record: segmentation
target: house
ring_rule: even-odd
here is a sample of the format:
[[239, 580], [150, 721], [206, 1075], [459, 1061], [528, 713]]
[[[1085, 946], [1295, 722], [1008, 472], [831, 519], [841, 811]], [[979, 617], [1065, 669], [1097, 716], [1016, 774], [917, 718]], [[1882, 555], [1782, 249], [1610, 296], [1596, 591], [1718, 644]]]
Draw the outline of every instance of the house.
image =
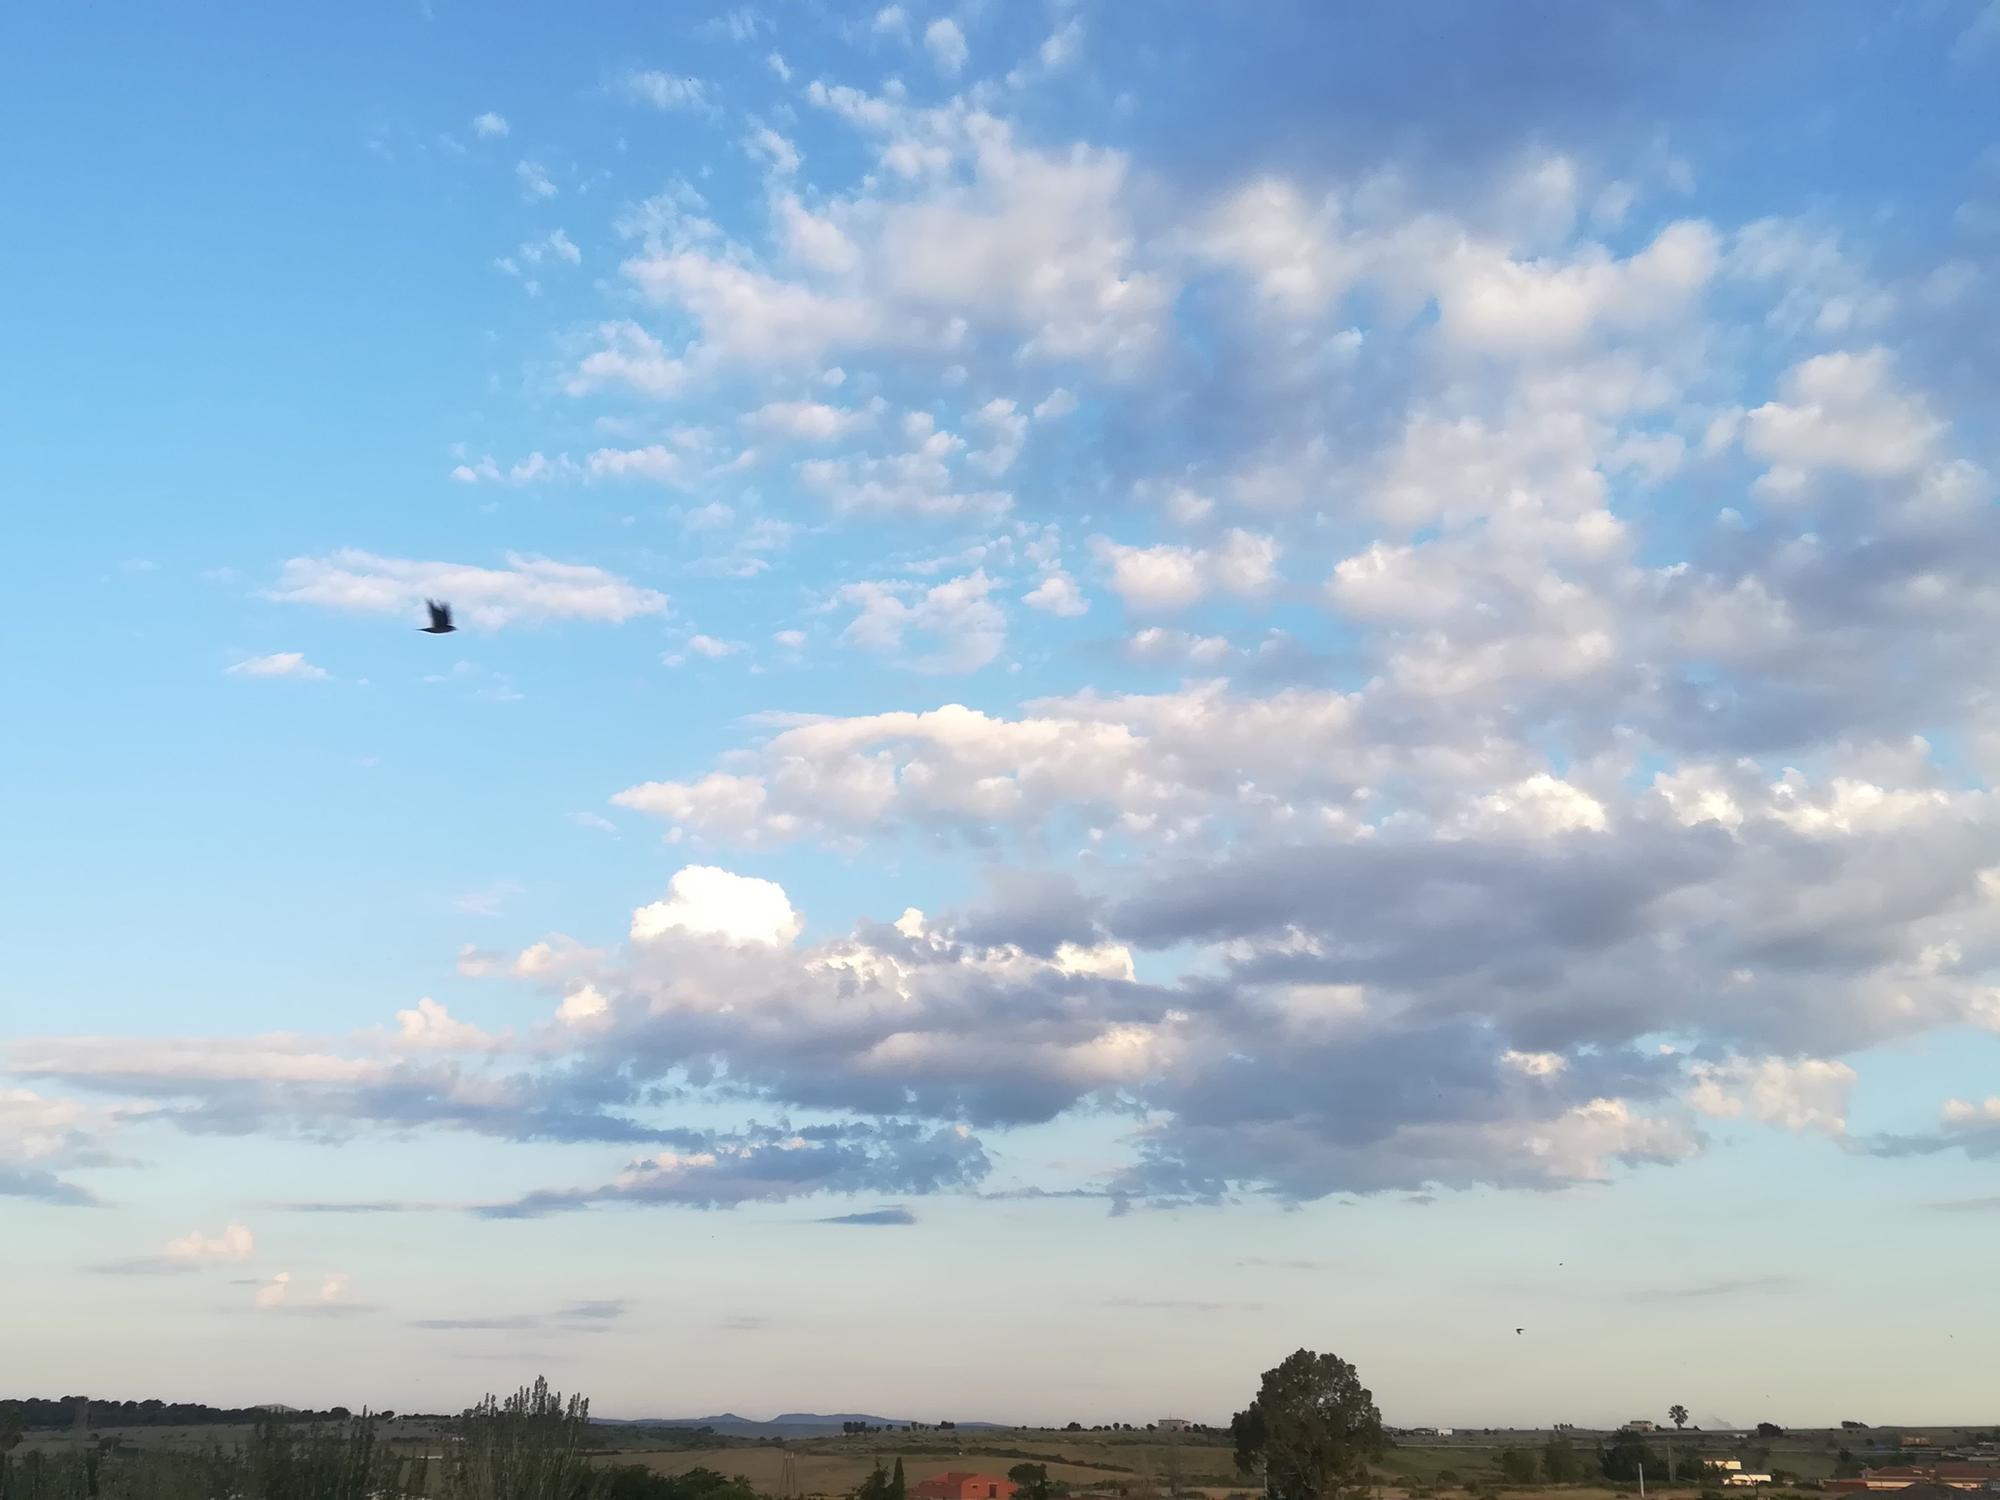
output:
[[1859, 1478], [1827, 1481], [1824, 1487], [1832, 1492], [1899, 1491], [1899, 1500], [1919, 1500], [1919, 1492], [1925, 1489], [1957, 1493], [1987, 1489], [1996, 1477], [1991, 1466], [1962, 1462], [1942, 1462], [1921, 1467], [1904, 1465], [1865, 1468]]
[[955, 1471], [919, 1481], [912, 1488], [919, 1500], [1012, 1500], [1019, 1486], [1007, 1478], [983, 1473]]
[[1657, 1430], [1657, 1423], [1647, 1419], [1631, 1419], [1619, 1430], [1636, 1433], [1650, 1433]]
[[1179, 1432], [1187, 1430], [1191, 1425], [1188, 1419], [1178, 1418], [1159, 1418], [1155, 1424], [1156, 1428], [1161, 1431]]
[[1755, 1473], [1742, 1471], [1739, 1466], [1736, 1470], [1726, 1473], [1723, 1478], [1724, 1485], [1732, 1487], [1754, 1487], [1772, 1484], [1772, 1476], [1768, 1473]]
[[1724, 1457], [1703, 1457], [1699, 1461], [1704, 1467], [1730, 1473], [1741, 1471], [1742, 1463], [1740, 1459]]

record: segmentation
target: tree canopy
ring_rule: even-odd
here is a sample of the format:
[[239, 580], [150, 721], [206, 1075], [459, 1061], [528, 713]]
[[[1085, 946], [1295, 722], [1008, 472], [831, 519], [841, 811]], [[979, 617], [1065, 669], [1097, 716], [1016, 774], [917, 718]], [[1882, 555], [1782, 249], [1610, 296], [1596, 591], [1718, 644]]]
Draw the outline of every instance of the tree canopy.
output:
[[1262, 1469], [1268, 1500], [1331, 1500], [1365, 1482], [1368, 1462], [1380, 1456], [1384, 1446], [1383, 1424], [1371, 1392], [1361, 1384], [1355, 1367], [1334, 1355], [1300, 1349], [1263, 1374], [1256, 1398], [1230, 1422], [1238, 1469], [1247, 1474]]

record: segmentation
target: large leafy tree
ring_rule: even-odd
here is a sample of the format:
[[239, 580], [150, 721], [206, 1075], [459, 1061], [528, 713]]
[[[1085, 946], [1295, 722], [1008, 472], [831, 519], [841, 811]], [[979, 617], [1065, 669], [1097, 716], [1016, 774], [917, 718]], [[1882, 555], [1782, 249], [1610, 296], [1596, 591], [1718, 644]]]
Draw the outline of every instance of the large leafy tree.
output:
[[1238, 1469], [1247, 1474], [1262, 1468], [1268, 1500], [1333, 1500], [1365, 1482], [1368, 1461], [1379, 1457], [1384, 1445], [1381, 1417], [1370, 1391], [1360, 1383], [1355, 1367], [1335, 1356], [1301, 1349], [1264, 1374], [1255, 1400], [1230, 1423]]
[[1684, 1429], [1689, 1419], [1689, 1413], [1685, 1405], [1677, 1403], [1670, 1407], [1669, 1417], [1677, 1431]]

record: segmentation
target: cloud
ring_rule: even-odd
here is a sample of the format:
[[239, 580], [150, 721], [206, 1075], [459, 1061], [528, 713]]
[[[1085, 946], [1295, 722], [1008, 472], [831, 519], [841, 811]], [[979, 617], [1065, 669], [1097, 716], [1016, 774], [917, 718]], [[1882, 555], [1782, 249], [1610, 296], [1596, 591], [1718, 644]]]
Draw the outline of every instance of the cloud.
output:
[[549, 1313], [534, 1313], [464, 1317], [431, 1317], [411, 1320], [408, 1326], [429, 1331], [456, 1332], [603, 1332], [626, 1314], [629, 1305], [621, 1299], [601, 1299], [572, 1303]]
[[882, 1190], [929, 1193], [974, 1185], [990, 1168], [981, 1144], [963, 1127], [886, 1123], [806, 1126], [792, 1132], [781, 1127], [757, 1127], [732, 1135], [688, 1133], [686, 1146], [634, 1161], [614, 1181], [592, 1188], [542, 1190], [482, 1211], [487, 1217], [526, 1217], [605, 1204], [715, 1209], [824, 1193], [850, 1194]]
[[0, 1163], [0, 1197], [19, 1197], [59, 1206], [95, 1206], [101, 1201], [95, 1193], [80, 1185], [66, 1181], [49, 1171]]
[[474, 628], [492, 630], [516, 624], [537, 624], [570, 619], [615, 623], [666, 611], [666, 597], [595, 566], [565, 563], [521, 554], [508, 554], [504, 568], [383, 557], [356, 549], [345, 549], [323, 556], [288, 559], [268, 596], [281, 602], [311, 604], [353, 613], [420, 616], [426, 597], [450, 600], [459, 619]]
[[1039, 611], [1060, 618], [1077, 618], [1088, 611], [1089, 604], [1073, 577], [1059, 569], [1047, 573], [1030, 592], [1022, 596], [1022, 602]]
[[[954, 77], [961, 72], [969, 56], [969, 49], [963, 34], [956, 22], [949, 18], [940, 18], [931, 22], [924, 31], [924, 45], [939, 72], [949, 77]], [[881, 17], [878, 12], [877, 23], [879, 28]]]
[[488, 111], [477, 116], [471, 122], [471, 128], [476, 136], [483, 139], [493, 139], [504, 138], [510, 134], [509, 122], [497, 112]]
[[[972, 672], [996, 659], [1004, 648], [1006, 635], [1005, 613], [990, 598], [995, 582], [981, 570], [927, 588], [903, 582], [870, 581], [846, 585], [839, 590], [838, 601], [856, 611], [841, 635], [844, 641], [865, 650], [897, 658], [917, 672], [947, 674]], [[912, 636], [924, 642], [928, 649], [909, 650]]]
[[1929, 460], [1944, 429], [1922, 401], [1897, 391], [1892, 384], [1888, 353], [1878, 348], [1856, 353], [1842, 352], [1815, 356], [1787, 370], [1780, 384], [1781, 399], [1753, 408], [1745, 418], [1744, 444], [1748, 452], [1772, 465], [1764, 486], [1775, 493], [1789, 493], [1812, 471], [1833, 469], [1881, 480], [1915, 472]]
[[744, 141], [744, 148], [752, 157], [765, 163], [773, 173], [783, 176], [797, 173], [803, 164], [804, 159], [795, 142], [767, 126], [761, 124], [754, 127]]
[[1697, 1063], [1691, 1071], [1696, 1083], [1690, 1100], [1703, 1115], [1732, 1117], [1750, 1113], [1760, 1121], [1792, 1130], [1813, 1130], [1838, 1138], [1846, 1134], [1847, 1097], [1856, 1079], [1855, 1071], [1845, 1063], [1830, 1060], [1767, 1058], [1755, 1063], [1738, 1059], [1725, 1064]]
[[1630, 1293], [1631, 1301], [1672, 1301], [1723, 1298], [1745, 1295], [1787, 1292], [1798, 1289], [1802, 1284], [1798, 1277], [1790, 1275], [1767, 1275], [1721, 1279], [1681, 1286], [1641, 1290]]
[[733, 943], [784, 946], [795, 940], [803, 924], [780, 886], [770, 881], [737, 875], [714, 867], [689, 865], [670, 879], [667, 899], [639, 908], [633, 915], [631, 930], [632, 941], [644, 943], [680, 934], [714, 937]]
[[738, 654], [747, 649], [743, 643], [725, 640], [698, 633], [689, 637], [683, 650], [669, 653], [663, 657], [664, 664], [671, 667], [683, 665], [691, 656], [711, 661], [719, 660]]
[[168, 1241], [162, 1248], [161, 1255], [165, 1260], [193, 1265], [238, 1262], [249, 1259], [254, 1250], [254, 1239], [250, 1231], [240, 1223], [231, 1223], [216, 1236], [207, 1235], [198, 1230]]
[[827, 1224], [868, 1227], [896, 1227], [913, 1225], [918, 1222], [916, 1216], [904, 1207], [886, 1207], [877, 1209], [827, 1217], [816, 1222]]
[[708, 106], [706, 85], [698, 79], [654, 69], [634, 69], [622, 74], [619, 87], [629, 98], [663, 111], [698, 111]]
[[94, 1206], [102, 1202], [96, 1193], [57, 1174], [59, 1169], [116, 1164], [98, 1142], [98, 1133], [108, 1121], [100, 1112], [90, 1111], [76, 1101], [46, 1096], [30, 1089], [0, 1086], [0, 1197], [18, 1197], [60, 1207]]
[[303, 680], [324, 680], [329, 676], [325, 670], [310, 662], [300, 652], [281, 652], [239, 661], [227, 669], [229, 674], [257, 678], [273, 678], [288, 677]]
[[871, 421], [871, 413], [846, 411], [826, 404], [806, 401], [770, 402], [745, 416], [745, 424], [766, 433], [783, 436], [802, 442], [825, 443], [847, 436]]
[[1103, 537], [1093, 538], [1093, 550], [1100, 563], [1109, 569], [1111, 586], [1130, 609], [1144, 614], [1182, 611], [1218, 591], [1253, 600], [1264, 595], [1274, 586], [1279, 546], [1271, 537], [1234, 529], [1212, 547], [1206, 549], [1164, 544], [1143, 547], [1122, 545]]
[[559, 190], [542, 165], [533, 161], [524, 159], [516, 163], [515, 174], [523, 200], [532, 204], [558, 196]]

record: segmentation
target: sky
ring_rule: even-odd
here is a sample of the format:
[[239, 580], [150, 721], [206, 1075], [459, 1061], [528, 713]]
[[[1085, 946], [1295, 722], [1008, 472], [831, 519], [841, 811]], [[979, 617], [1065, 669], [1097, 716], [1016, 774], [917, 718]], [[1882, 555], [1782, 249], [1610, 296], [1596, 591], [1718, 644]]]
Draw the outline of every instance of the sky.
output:
[[[2000, 1158], [2000, 536], [1991, 417], [2000, 381], [2000, 2], [1399, 5], [1084, 0], [513, 6], [390, 0], [356, 7], [21, 6], [0, 49], [8, 347], [0, 388], [12, 545], [1, 613], [0, 1213], [7, 1393], [452, 1410], [542, 1372], [614, 1416], [855, 1409], [915, 1420], [1224, 1420], [1299, 1345], [1352, 1359], [1393, 1423], [1608, 1423], [1686, 1403], [1698, 1423], [1988, 1420]], [[460, 629], [418, 639], [427, 597], [450, 601]]]

